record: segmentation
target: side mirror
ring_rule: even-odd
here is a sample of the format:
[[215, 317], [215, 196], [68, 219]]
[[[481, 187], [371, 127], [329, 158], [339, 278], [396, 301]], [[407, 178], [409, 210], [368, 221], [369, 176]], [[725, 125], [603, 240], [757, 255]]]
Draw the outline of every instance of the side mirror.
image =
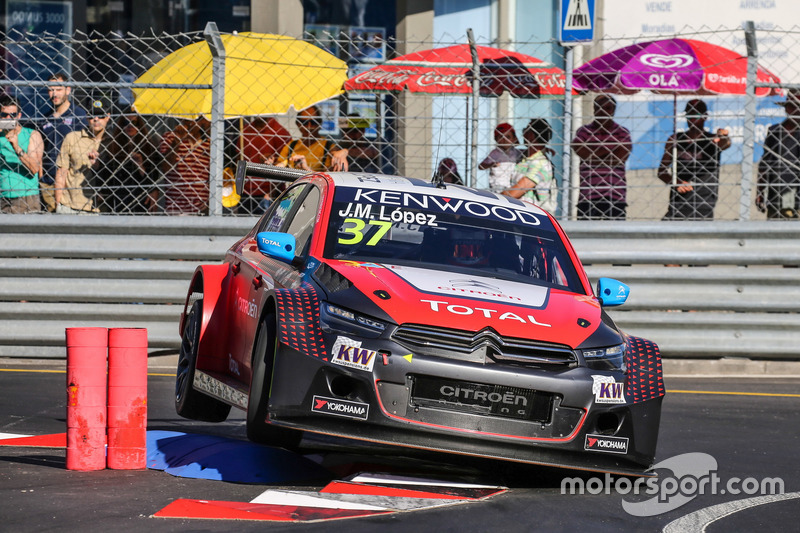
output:
[[258, 250], [264, 255], [276, 259], [289, 263], [293, 261], [296, 256], [296, 240], [294, 236], [288, 233], [274, 232], [259, 232], [256, 237]]
[[630, 292], [630, 288], [626, 284], [610, 278], [599, 278], [597, 285], [597, 295], [601, 300], [602, 305], [606, 307], [610, 307], [622, 305], [627, 299]]

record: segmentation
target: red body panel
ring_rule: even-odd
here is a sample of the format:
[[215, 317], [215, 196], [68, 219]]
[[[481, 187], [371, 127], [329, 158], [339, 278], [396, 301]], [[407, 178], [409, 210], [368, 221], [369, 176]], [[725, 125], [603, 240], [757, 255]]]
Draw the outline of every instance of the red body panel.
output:
[[220, 265], [202, 265], [196, 270], [192, 285], [193, 287], [198, 276], [202, 276], [203, 308], [203, 318], [201, 326], [200, 339], [198, 354], [197, 368], [208, 370], [221, 371], [227, 368], [226, 362], [223, 358], [219, 349], [220, 344], [226, 341], [229, 324], [228, 302], [230, 275], [229, 264], [225, 263]]
[[[442, 286], [443, 292], [422, 292], [388, 268], [350, 261], [327, 260], [329, 264], [352, 282], [377, 305], [386, 311], [397, 324], [433, 324], [478, 332], [486, 327], [491, 327], [501, 335], [522, 338], [534, 338], [547, 342], [566, 344], [574, 348], [580, 344], [594, 331], [594, 327], [600, 320], [600, 305], [594, 297], [577, 295], [553, 289], [549, 290], [545, 307], [538, 309], [524, 306], [529, 302], [519, 301], [513, 305], [477, 298], [470, 298], [444, 292], [453, 288]], [[381, 299], [374, 293], [381, 290], [387, 291], [391, 296], [390, 300]], [[589, 321], [590, 327], [579, 327], [576, 316]], [[457, 274], [442, 273], [445, 277], [457, 277]], [[437, 271], [430, 271], [432, 277]]]

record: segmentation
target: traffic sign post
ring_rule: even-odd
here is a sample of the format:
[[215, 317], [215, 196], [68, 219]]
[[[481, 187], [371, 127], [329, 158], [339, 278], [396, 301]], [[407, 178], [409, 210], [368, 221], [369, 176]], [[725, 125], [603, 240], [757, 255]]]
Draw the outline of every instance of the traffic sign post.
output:
[[594, 38], [596, 4], [595, 0], [560, 0], [559, 5], [559, 42], [565, 46], [592, 42]]
[[561, 216], [565, 219], [569, 217], [570, 211], [570, 193], [572, 189], [571, 156], [569, 141], [572, 135], [572, 91], [573, 49], [574, 45], [591, 43], [594, 39], [596, 4], [595, 0], [560, 0], [558, 16], [559, 24], [558, 38], [561, 45], [565, 47], [565, 64], [566, 82], [564, 106], [564, 121], [563, 128], [565, 141], [562, 154], [563, 170], [563, 178], [561, 184]]

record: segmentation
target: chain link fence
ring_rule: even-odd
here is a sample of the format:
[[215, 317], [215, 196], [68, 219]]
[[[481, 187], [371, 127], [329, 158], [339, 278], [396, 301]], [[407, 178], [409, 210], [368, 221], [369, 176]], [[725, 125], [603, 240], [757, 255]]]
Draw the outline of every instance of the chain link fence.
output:
[[[685, 29], [674, 37], [723, 46], [744, 60], [706, 54], [702, 69], [685, 63], [690, 52], [667, 47], [648, 51], [652, 71], [632, 70], [646, 89], [615, 86], [563, 95], [567, 77], [579, 88], [581, 69], [594, 58], [642, 40], [605, 37], [589, 48], [569, 52], [575, 71], [548, 71], [565, 62], [555, 42], [476, 43], [511, 50], [534, 59], [484, 61], [475, 70], [470, 62], [446, 63], [419, 80], [428, 92], [391, 89], [416, 64], [410, 61], [388, 73], [387, 60], [412, 52], [468, 45], [465, 37], [446, 42], [398, 42], [385, 40], [380, 30], [331, 35], [322, 28], [307, 31], [303, 39], [333, 54], [339, 61], [321, 64], [304, 50], [275, 48], [290, 44], [281, 36], [219, 34], [209, 27], [203, 32], [168, 35], [4, 35], [4, 92], [19, 103], [21, 134], [10, 109], [2, 109], [0, 200], [4, 211], [27, 210], [32, 204], [21, 199], [41, 196], [42, 210], [54, 209], [54, 196], [70, 211], [105, 214], [259, 215], [281, 189], [272, 183], [248, 180], [243, 191], [233, 191], [233, 167], [241, 159], [314, 169], [338, 168], [345, 159], [350, 170], [401, 175], [428, 180], [437, 173], [447, 180], [456, 172], [461, 182], [481, 188], [518, 193], [546, 205], [563, 220], [592, 215], [611, 219], [619, 207], [627, 220], [697, 219], [736, 220], [797, 217], [800, 141], [792, 120], [768, 136], [769, 128], [800, 110], [791, 104], [800, 79], [795, 62], [800, 31], [757, 28], [758, 57], [743, 28]], [[612, 119], [625, 130], [602, 123], [595, 132], [578, 129], [594, 120], [593, 100], [600, 92], [612, 94], [616, 104]], [[683, 67], [700, 77], [704, 85], [688, 91], [674, 75]], [[356, 76], [376, 82], [377, 90], [335, 90]], [[41, 169], [29, 161], [36, 154], [37, 136], [41, 139]], [[62, 116], [53, 116], [63, 97], [72, 103]], [[192, 46], [206, 55], [175, 57]], [[774, 77], [756, 76], [755, 64]], [[599, 77], [612, 78], [619, 70], [607, 69]], [[506, 146], [498, 155], [498, 139], [517, 147]], [[699, 97], [704, 105], [686, 105]], [[65, 79], [49, 81], [62, 71]], [[81, 106], [89, 118], [74, 112]], [[743, 61], [746, 73], [734, 68]]]

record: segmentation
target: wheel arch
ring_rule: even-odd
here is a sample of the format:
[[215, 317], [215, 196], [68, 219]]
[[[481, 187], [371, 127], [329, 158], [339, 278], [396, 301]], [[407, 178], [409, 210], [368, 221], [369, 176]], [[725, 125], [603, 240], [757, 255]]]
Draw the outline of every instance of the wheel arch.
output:
[[213, 346], [219, 344], [218, 340], [224, 338], [225, 334], [222, 330], [225, 326], [225, 318], [220, 316], [219, 310], [225, 309], [226, 305], [220, 306], [220, 301], [227, 290], [229, 279], [229, 265], [225, 263], [220, 265], [201, 265], [196, 268], [190, 283], [180, 322], [179, 331], [183, 332], [186, 319], [193, 303], [201, 297], [203, 301], [203, 310], [200, 333], [200, 340], [198, 348], [198, 362], [205, 356], [213, 354]]
[[[265, 296], [262, 301], [262, 305], [260, 306], [261, 312], [259, 316], [258, 324], [265, 320], [266, 316], [271, 313], [274, 314], [277, 321], [277, 300], [274, 294], [270, 293]], [[250, 363], [252, 368], [256, 354], [255, 338], [254, 340], [253, 348], [251, 351], [251, 358]], [[276, 321], [276, 333], [279, 326]]]

